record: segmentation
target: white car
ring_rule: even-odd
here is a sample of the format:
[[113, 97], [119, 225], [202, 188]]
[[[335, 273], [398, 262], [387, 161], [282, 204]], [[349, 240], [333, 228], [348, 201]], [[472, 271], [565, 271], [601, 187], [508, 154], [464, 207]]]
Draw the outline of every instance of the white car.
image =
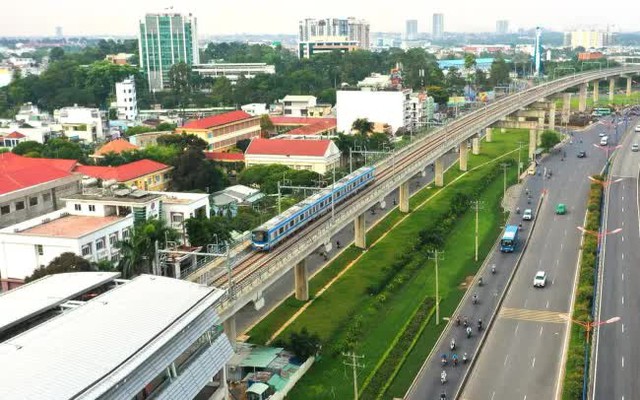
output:
[[543, 288], [546, 284], [547, 276], [545, 271], [538, 271], [534, 277], [533, 286]]
[[604, 137], [606, 135], [604, 131], [602, 131], [598, 133], [599, 137]]
[[632, 152], [636, 152], [640, 151], [640, 147], [639, 147], [638, 143], [633, 143], [631, 147], [631, 150]]
[[531, 221], [532, 219], [532, 210], [530, 209], [525, 209], [523, 215], [522, 219], [524, 220]]
[[640, 125], [637, 125], [635, 128], [635, 132], [640, 132]]

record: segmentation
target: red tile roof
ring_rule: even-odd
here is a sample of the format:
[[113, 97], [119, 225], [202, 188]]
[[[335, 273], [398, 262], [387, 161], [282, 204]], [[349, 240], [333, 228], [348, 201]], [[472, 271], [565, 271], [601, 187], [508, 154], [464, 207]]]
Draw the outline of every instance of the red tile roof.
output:
[[234, 111], [225, 113], [211, 116], [204, 118], [187, 122], [182, 128], [189, 129], [207, 129], [218, 126], [223, 125], [242, 120], [247, 119], [253, 117], [251, 115], [241, 110]]
[[8, 135], [4, 137], [6, 138], [11, 138], [16, 139], [25, 138], [26, 136], [16, 131], [13, 132]]
[[105, 166], [88, 166], [78, 165], [74, 172], [82, 173], [81, 174], [105, 180], [114, 179], [119, 182], [129, 181], [151, 173], [157, 172], [170, 167], [170, 166], [154, 161], [146, 159], [141, 160], [115, 167]]
[[21, 156], [9, 152], [0, 154], [0, 195], [51, 181], [71, 176], [73, 169], [77, 164], [76, 160], [38, 158], [30, 158]]
[[215, 152], [214, 152], [205, 152], [205, 157], [210, 160], [215, 161], [244, 162], [244, 154], [242, 153]]
[[321, 157], [325, 155], [332, 142], [331, 140], [300, 140], [278, 139], [266, 139], [256, 138], [252, 140], [245, 153], [247, 155], [273, 155], [296, 156], [314, 156]]
[[336, 119], [322, 119], [315, 123], [308, 125], [304, 125], [286, 132], [287, 135], [312, 135], [321, 134], [330, 131], [335, 130], [337, 125]]
[[123, 139], [118, 139], [109, 142], [101, 147], [95, 152], [93, 156], [102, 156], [111, 152], [118, 154], [127, 151], [131, 151], [139, 148], [135, 145]]
[[322, 118], [300, 117], [274, 116], [269, 116], [272, 122], [275, 126], [282, 125], [280, 126], [301, 125], [309, 125], [317, 123], [323, 121], [334, 121], [335, 124], [336, 118]]

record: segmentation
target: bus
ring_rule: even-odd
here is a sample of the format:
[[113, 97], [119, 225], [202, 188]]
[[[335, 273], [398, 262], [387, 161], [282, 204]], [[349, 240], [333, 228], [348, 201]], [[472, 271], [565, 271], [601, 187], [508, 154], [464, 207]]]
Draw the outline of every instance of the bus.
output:
[[500, 242], [500, 252], [514, 252], [517, 243], [518, 231], [518, 225], [507, 225], [504, 232], [503, 236]]
[[611, 115], [611, 109], [607, 107], [603, 107], [601, 108], [594, 108], [592, 114], [593, 116], [597, 116], [598, 117]]

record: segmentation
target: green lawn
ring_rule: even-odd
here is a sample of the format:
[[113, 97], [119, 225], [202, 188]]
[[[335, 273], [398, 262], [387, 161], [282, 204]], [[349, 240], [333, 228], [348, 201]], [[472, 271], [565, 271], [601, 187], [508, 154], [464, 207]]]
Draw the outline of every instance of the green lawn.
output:
[[[454, 191], [444, 190], [424, 207], [412, 212], [411, 216], [374, 247], [368, 250], [362, 258], [285, 330], [281, 337], [305, 327], [310, 331], [319, 334], [325, 344], [322, 356], [292, 392], [289, 398], [348, 398], [351, 394], [352, 383], [342, 364], [342, 357], [334, 351], [348, 336], [347, 327], [353, 328], [355, 320], [359, 321], [360, 339], [355, 351], [365, 355], [365, 366], [359, 373], [362, 383], [371, 372], [391, 341], [417, 308], [416, 299], [423, 299], [435, 289], [432, 263], [419, 254], [411, 261], [421, 266], [407, 283], [403, 285], [399, 293], [390, 297], [382, 307], [371, 307], [374, 300], [367, 295], [367, 287], [383, 277], [387, 268], [400, 254], [409, 251], [408, 247], [425, 225], [437, 215], [447, 210]], [[474, 213], [467, 213], [450, 233], [450, 239], [445, 248], [446, 259], [441, 263], [440, 279], [443, 315], [448, 310], [454, 309], [461, 294], [457, 287], [467, 275], [473, 274], [480, 264], [473, 261], [473, 233]], [[500, 231], [501, 211], [497, 208], [502, 190], [502, 180], [500, 175], [485, 191], [483, 198], [486, 207], [481, 214], [480, 234], [482, 238], [482, 251], [485, 255]], [[470, 167], [476, 166], [510, 149], [514, 149], [516, 141], [527, 139], [526, 131], [515, 134], [494, 133], [495, 144], [483, 144], [485, 155], [470, 157]], [[425, 355], [417, 352], [411, 355], [390, 391], [400, 393], [403, 379], [422, 363], [419, 359]], [[470, 186], [478, 182], [489, 171], [488, 167], [466, 175], [455, 183], [459, 187]], [[416, 348], [428, 352], [428, 348], [421, 342], [432, 344], [438, 333], [435, 329], [428, 327]], [[510, 173], [515, 180], [515, 167]], [[420, 200], [420, 193], [412, 202]], [[450, 175], [460, 175], [452, 170]]]
[[[608, 93], [604, 94], [600, 93], [599, 100], [595, 105], [597, 106], [604, 107], [612, 104], [617, 105], [621, 105], [640, 104], [640, 92], [632, 92], [630, 97], [627, 97], [626, 94], [614, 94], [614, 101], [611, 103], [608, 97]], [[572, 95], [571, 102], [571, 110], [577, 110], [579, 105], [579, 101], [578, 94], [576, 93]], [[587, 97], [587, 107], [593, 107], [594, 103], [592, 93], [590, 90]], [[556, 104], [558, 108], [561, 108], [563, 104], [563, 99], [561, 98], [556, 100]]]

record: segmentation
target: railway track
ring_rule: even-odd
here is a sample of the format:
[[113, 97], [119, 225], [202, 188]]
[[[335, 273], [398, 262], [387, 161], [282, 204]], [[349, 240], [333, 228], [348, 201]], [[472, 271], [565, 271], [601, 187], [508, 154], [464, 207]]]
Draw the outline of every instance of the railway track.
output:
[[[470, 137], [475, 133], [469, 131], [470, 127], [479, 127], [475, 132], [498, 121], [501, 117], [512, 113], [523, 107], [549, 95], [594, 79], [603, 79], [608, 76], [618, 76], [625, 72], [640, 73], [640, 67], [634, 68], [617, 68], [604, 71], [589, 72], [563, 78], [510, 95], [460, 117], [451, 123], [429, 134], [425, 137], [417, 139], [410, 145], [396, 152], [392, 157], [388, 157], [376, 164], [376, 179], [372, 184], [337, 206], [335, 210], [336, 219], [341, 214], [350, 210], [361, 198], [365, 198], [381, 187], [393, 182], [398, 172], [412, 168], [424, 161], [428, 154], [436, 151], [451, 150], [462, 141]], [[231, 267], [231, 288], [228, 287], [228, 271], [222, 271], [208, 284], [227, 289], [227, 301], [259, 279], [264, 279], [264, 273], [282, 257], [299, 243], [311, 239], [315, 231], [326, 226], [331, 218], [331, 214], [325, 214], [288, 239], [270, 252], [266, 253], [254, 251]], [[322, 243], [315, 243], [316, 247], [308, 249], [305, 257], [312, 253]], [[286, 265], [288, 269], [294, 265]], [[391, 187], [387, 193], [395, 188]]]

